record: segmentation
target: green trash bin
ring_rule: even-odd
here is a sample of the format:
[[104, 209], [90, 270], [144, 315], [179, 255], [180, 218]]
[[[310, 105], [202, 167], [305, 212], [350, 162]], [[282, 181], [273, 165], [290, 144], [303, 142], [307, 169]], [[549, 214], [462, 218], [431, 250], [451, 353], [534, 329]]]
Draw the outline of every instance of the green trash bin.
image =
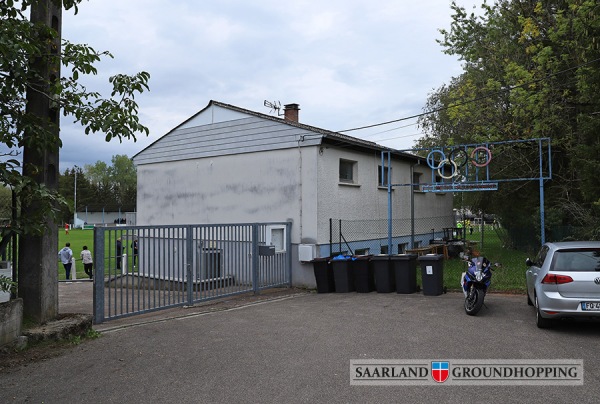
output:
[[324, 258], [316, 258], [312, 260], [314, 271], [317, 288], [317, 293], [330, 293], [335, 291], [334, 277], [333, 273], [333, 269], [328, 256]]
[[416, 274], [417, 270], [417, 254], [400, 254], [391, 256], [391, 262], [395, 276], [396, 292], [400, 294], [408, 294], [415, 293], [417, 290]]
[[422, 285], [422, 290], [424, 295], [433, 296], [444, 294], [443, 275], [443, 255], [439, 254], [428, 254], [418, 258], [421, 267]]
[[390, 264], [390, 255], [384, 254], [379, 255], [374, 255], [371, 260], [373, 264], [375, 280], [375, 288], [378, 293], [390, 293], [395, 291], [395, 275]]

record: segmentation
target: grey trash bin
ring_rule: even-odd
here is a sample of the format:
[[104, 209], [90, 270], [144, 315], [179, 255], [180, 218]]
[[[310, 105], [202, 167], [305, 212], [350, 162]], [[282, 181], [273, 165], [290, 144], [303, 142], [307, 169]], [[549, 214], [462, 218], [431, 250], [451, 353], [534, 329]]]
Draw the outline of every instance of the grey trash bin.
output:
[[395, 276], [396, 292], [402, 294], [408, 294], [415, 293], [417, 289], [416, 274], [417, 258], [417, 254], [400, 254], [391, 256], [391, 262]]
[[422, 284], [423, 295], [436, 296], [444, 293], [443, 276], [443, 255], [433, 254], [427, 254], [418, 258], [421, 268]]
[[355, 282], [355, 286], [356, 292], [361, 293], [369, 293], [375, 290], [374, 273], [373, 268], [370, 262], [372, 255], [362, 255], [360, 256], [355, 256], [353, 261], [351, 261], [351, 264]]
[[384, 254], [380, 255], [374, 255], [371, 260], [373, 266], [375, 281], [375, 288], [378, 293], [392, 293], [395, 289], [395, 277], [390, 262], [390, 255]]
[[331, 260], [331, 264], [333, 269], [334, 280], [335, 290], [336, 293], [346, 293], [356, 291], [355, 286], [353, 266], [351, 264], [352, 257], [335, 257]]
[[312, 260], [314, 271], [317, 288], [317, 293], [330, 293], [335, 291], [334, 277], [333, 270], [332, 266], [330, 262], [330, 257], [325, 257], [323, 258], [316, 258]]

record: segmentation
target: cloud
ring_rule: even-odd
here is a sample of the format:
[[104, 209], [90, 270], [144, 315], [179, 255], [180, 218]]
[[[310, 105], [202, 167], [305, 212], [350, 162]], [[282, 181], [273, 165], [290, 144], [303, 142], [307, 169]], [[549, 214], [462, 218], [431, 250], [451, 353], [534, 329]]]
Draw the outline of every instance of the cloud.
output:
[[[105, 144], [102, 134], [85, 137], [82, 130], [63, 118], [61, 161], [61, 171], [75, 163], [80, 166], [100, 160], [108, 162], [114, 153], [132, 156], [204, 107], [212, 99], [265, 113], [270, 112], [263, 105], [264, 100], [300, 103], [300, 121], [334, 131], [387, 121], [420, 113], [429, 93], [461, 72], [457, 59], [444, 54], [435, 40], [441, 38], [438, 29], [450, 27], [450, 0], [399, 1], [335, 0], [324, 2], [314, 0], [280, 1], [206, 0], [202, 1], [180, 0], [167, 3], [156, 0], [94, 0], [81, 3], [79, 15], [63, 12], [63, 36], [74, 42], [90, 44], [99, 50], [109, 50], [116, 56], [99, 64], [99, 75], [85, 80], [90, 89], [109, 94], [108, 76], [118, 73], [133, 74], [143, 69], [151, 74], [150, 91], [136, 98], [140, 105], [140, 118], [152, 133], [134, 142]], [[408, 147], [417, 137], [408, 135], [419, 132], [415, 125], [389, 131], [393, 126], [348, 133], [354, 136], [369, 138], [399, 137], [382, 144], [400, 148]], [[467, 0], [466, 9], [479, 2]]]

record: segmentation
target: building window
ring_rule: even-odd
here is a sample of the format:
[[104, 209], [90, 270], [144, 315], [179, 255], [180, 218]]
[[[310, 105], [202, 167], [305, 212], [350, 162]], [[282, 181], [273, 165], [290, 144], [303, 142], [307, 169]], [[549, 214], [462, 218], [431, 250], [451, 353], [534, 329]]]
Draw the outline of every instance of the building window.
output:
[[334, 257], [341, 255], [348, 255], [348, 251], [346, 250], [342, 250], [344, 251], [335, 251], [331, 252], [331, 256]]
[[356, 183], [357, 173], [357, 162], [348, 160], [340, 159], [339, 168], [339, 181], [345, 183]]
[[413, 190], [416, 191], [421, 191], [421, 187], [420, 182], [421, 184], [421, 179], [422, 173], [419, 173], [415, 172], [414, 171], [412, 180], [413, 186]]
[[364, 248], [362, 249], [355, 249], [354, 254], [357, 255], [368, 255], [369, 253], [369, 248]]
[[388, 254], [388, 247], [387, 245], [384, 245], [380, 246], [380, 254]]
[[382, 167], [380, 164], [378, 167], [378, 186], [387, 186], [388, 184], [389, 177], [390, 167], [383, 167], [383, 178], [382, 175]]
[[401, 243], [399, 244], [398, 245], [398, 253], [401, 254], [405, 254], [408, 247], [408, 243]]

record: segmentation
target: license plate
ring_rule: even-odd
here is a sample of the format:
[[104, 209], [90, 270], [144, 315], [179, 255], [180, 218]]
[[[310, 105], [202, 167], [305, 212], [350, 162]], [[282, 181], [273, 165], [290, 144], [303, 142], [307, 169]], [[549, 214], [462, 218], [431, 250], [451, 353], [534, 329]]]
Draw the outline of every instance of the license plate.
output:
[[600, 302], [581, 302], [581, 307], [583, 311], [600, 311]]

